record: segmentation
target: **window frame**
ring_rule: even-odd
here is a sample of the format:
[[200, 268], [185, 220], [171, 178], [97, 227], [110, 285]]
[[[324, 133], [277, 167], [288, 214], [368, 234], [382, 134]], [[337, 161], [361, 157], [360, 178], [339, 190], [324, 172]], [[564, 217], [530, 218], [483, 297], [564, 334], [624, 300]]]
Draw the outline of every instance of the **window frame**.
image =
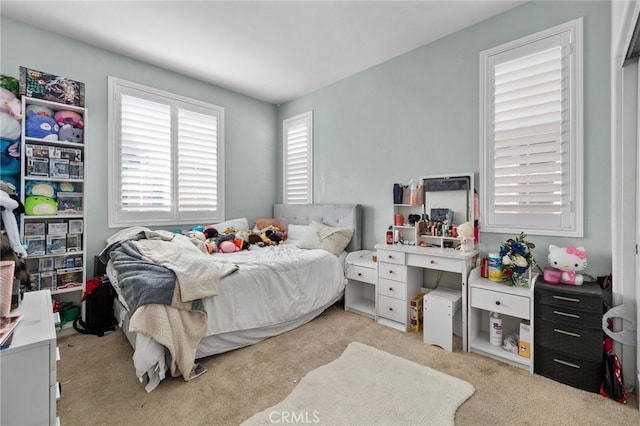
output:
[[[197, 100], [108, 75], [108, 206], [108, 228], [116, 228], [132, 226], [154, 226], [185, 225], [197, 223], [215, 223], [225, 220], [224, 175], [224, 107]], [[121, 106], [119, 97], [123, 92], [144, 99], [170, 105], [171, 111], [171, 199], [170, 212], [124, 212], [120, 205], [122, 173], [120, 128]], [[217, 196], [217, 209], [198, 212], [180, 211], [178, 205], [178, 163], [178, 113], [180, 109], [216, 116]]]
[[[516, 40], [480, 52], [480, 198], [480, 221], [483, 232], [509, 233], [572, 237], [583, 237], [584, 230], [583, 153], [583, 26], [582, 18], [573, 20]], [[562, 204], [566, 210], [560, 216], [560, 224], [555, 226], [536, 224], [533, 216], [518, 215], [518, 219], [524, 223], [502, 223], [493, 203], [494, 177], [494, 169], [493, 110], [492, 93], [487, 93], [494, 87], [489, 79], [493, 77], [492, 59], [499, 55], [512, 54], [521, 51], [515, 58], [527, 57], [530, 53], [531, 45], [556, 37], [560, 37], [567, 32], [571, 41], [568, 56], [563, 53], [562, 60], [569, 60], [569, 102], [568, 112], [570, 118], [568, 142], [567, 164], [562, 166], [563, 184], [568, 176], [568, 192], [562, 191], [568, 198], [568, 204]], [[567, 113], [563, 108], [562, 114]]]
[[[313, 203], [313, 116], [313, 111], [311, 110], [283, 120], [283, 200], [283, 204], [309, 204]], [[288, 173], [290, 165], [288, 159], [289, 140], [288, 139], [288, 128], [299, 125], [307, 125], [307, 131], [306, 149], [307, 159], [307, 177], [306, 200], [300, 200], [296, 202], [291, 202], [289, 195], [289, 188]]]

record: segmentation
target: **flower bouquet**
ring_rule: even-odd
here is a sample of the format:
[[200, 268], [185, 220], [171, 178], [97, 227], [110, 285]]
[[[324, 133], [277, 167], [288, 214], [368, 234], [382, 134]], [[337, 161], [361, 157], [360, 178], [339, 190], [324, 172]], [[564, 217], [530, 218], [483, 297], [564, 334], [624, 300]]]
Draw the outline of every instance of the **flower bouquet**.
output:
[[501, 244], [500, 254], [501, 260], [501, 268], [505, 283], [510, 286], [523, 286], [525, 287], [529, 285], [529, 277], [528, 270], [537, 263], [533, 257], [532, 250], [535, 246], [534, 244], [525, 240], [526, 236], [523, 232], [514, 240], [510, 238]]

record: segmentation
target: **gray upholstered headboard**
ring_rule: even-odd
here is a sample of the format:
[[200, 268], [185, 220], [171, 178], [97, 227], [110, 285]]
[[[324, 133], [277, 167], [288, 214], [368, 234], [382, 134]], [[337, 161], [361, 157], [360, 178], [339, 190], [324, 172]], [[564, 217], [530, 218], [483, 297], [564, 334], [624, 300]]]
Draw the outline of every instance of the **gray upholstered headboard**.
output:
[[358, 204], [274, 204], [273, 209], [273, 217], [279, 221], [286, 229], [289, 224], [309, 225], [313, 220], [323, 223], [329, 226], [336, 226], [346, 228], [353, 228], [355, 231], [351, 241], [345, 251], [353, 251], [361, 249], [362, 241], [362, 206]]

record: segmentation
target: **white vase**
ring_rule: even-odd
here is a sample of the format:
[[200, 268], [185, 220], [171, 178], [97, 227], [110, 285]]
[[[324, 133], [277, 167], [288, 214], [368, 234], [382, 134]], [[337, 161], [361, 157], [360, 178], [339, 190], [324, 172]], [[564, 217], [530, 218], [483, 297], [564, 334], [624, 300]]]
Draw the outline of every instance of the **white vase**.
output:
[[0, 261], [0, 317], [5, 317], [9, 315], [11, 308], [11, 303], [13, 287], [15, 265], [15, 261]]

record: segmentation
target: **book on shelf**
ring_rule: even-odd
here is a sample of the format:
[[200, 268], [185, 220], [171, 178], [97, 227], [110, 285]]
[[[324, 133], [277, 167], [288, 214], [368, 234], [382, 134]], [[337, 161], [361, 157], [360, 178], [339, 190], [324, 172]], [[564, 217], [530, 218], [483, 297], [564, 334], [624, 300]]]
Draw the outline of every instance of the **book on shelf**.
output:
[[16, 327], [22, 318], [22, 315], [8, 315], [10, 316], [0, 318], [0, 349], [8, 346], [11, 338]]

